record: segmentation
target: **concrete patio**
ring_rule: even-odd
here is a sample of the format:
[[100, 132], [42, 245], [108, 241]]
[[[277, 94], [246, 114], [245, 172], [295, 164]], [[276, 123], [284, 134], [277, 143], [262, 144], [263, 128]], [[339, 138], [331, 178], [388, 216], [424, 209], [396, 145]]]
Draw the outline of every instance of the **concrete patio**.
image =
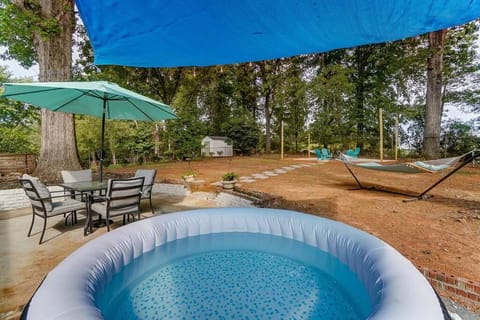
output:
[[[31, 220], [31, 207], [13, 210], [0, 212], [0, 241], [2, 245], [0, 249], [0, 319], [18, 319], [25, 305], [33, 294], [47, 273], [72, 252], [87, 242], [100, 236], [106, 232], [106, 227], [95, 229], [93, 233], [84, 238], [83, 229], [85, 218], [82, 212], [78, 216], [78, 223], [74, 225], [69, 224], [65, 226], [63, 216], [52, 217], [48, 221], [43, 245], [38, 245], [42, 223], [42, 219], [36, 219], [31, 238], [26, 236]], [[213, 194], [205, 193], [199, 193], [184, 195], [176, 195], [160, 193], [154, 193], [152, 199], [156, 215], [180, 211], [217, 206], [214, 200]], [[142, 219], [153, 217], [147, 200], [142, 201]], [[112, 229], [121, 227], [122, 223], [121, 218], [117, 217]]]

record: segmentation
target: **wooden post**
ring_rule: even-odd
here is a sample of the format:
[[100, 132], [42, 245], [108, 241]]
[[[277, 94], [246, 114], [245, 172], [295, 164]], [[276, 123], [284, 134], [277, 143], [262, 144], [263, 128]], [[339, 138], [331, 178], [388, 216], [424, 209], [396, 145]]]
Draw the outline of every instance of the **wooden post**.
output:
[[28, 171], [28, 156], [29, 155], [25, 154], [24, 163], [24, 173], [26, 174], [30, 173]]
[[398, 128], [399, 124], [398, 119], [398, 114], [395, 118], [395, 144], [394, 148], [395, 152], [395, 160], [398, 160], [398, 154], [399, 138], [398, 136], [399, 132]]
[[281, 160], [285, 159], [284, 158], [284, 123], [282, 119], [281, 124]]
[[383, 123], [382, 112], [382, 108], [379, 108], [379, 126], [380, 144], [380, 148], [379, 146], [380, 152], [380, 161], [383, 161]]

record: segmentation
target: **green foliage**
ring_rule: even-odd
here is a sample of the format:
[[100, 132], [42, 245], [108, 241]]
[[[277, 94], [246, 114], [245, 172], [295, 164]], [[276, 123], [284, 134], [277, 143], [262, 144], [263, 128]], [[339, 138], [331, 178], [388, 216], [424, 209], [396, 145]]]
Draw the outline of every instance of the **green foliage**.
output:
[[8, 51], [0, 58], [12, 58], [18, 61], [22, 66], [27, 67], [31, 66], [35, 63], [37, 58], [33, 43], [34, 37], [33, 26], [30, 24], [31, 16], [30, 12], [24, 12], [17, 7], [9, 0], [0, 0], [0, 31], [0, 44], [6, 47]]
[[100, 147], [100, 136], [101, 120], [97, 118], [87, 116], [75, 115], [75, 124], [77, 145], [80, 161], [84, 166], [87, 166], [91, 163], [89, 162], [94, 160], [93, 155], [99, 151]]
[[[105, 136], [105, 156], [106, 164], [144, 163], [150, 161], [153, 157], [154, 144], [151, 137], [154, 126], [151, 122], [141, 122], [117, 120], [106, 121]], [[80, 157], [82, 163], [87, 164], [91, 161], [95, 160], [94, 155], [98, 157], [100, 152], [101, 126], [101, 119], [88, 116], [76, 116], [76, 122], [77, 144]]]
[[446, 156], [457, 156], [465, 153], [474, 149], [478, 149], [480, 145], [480, 138], [472, 135], [471, 132], [472, 127], [468, 124], [457, 120], [449, 120], [444, 126], [441, 135], [441, 145], [444, 150]]
[[301, 59], [297, 59], [291, 58], [289, 61], [284, 63], [285, 71], [283, 72], [284, 76], [284, 80], [278, 86], [277, 93], [275, 96], [275, 107], [273, 111], [275, 122], [273, 127], [275, 132], [281, 133], [281, 124], [284, 123], [285, 149], [292, 152], [298, 152], [300, 140], [305, 138], [304, 134], [309, 111], [307, 99], [307, 83], [302, 77], [302, 63]]
[[167, 152], [170, 153], [171, 157], [178, 159], [183, 159], [183, 157], [190, 157], [199, 156], [201, 152], [201, 141], [206, 132], [205, 125], [200, 119], [200, 111], [197, 107], [194, 100], [191, 99], [191, 92], [184, 90], [178, 96], [175, 102], [175, 104], [184, 106], [180, 109], [177, 112], [178, 119], [166, 121], [166, 131], [163, 136], [164, 141], [167, 142], [168, 148]]
[[0, 153], [29, 153], [38, 154], [40, 146], [39, 135], [39, 127], [24, 127], [22, 126], [18, 127], [10, 128], [0, 125]]
[[222, 177], [222, 180], [225, 181], [233, 181], [238, 179], [239, 177], [239, 175], [234, 172], [227, 172], [229, 173], [225, 173]]
[[185, 177], [195, 177], [197, 174], [195, 170], [190, 170], [186, 171], [183, 175]]
[[[39, 112], [38, 108], [21, 103], [5, 99], [0, 97], [0, 152], [11, 153], [33, 153], [38, 154], [40, 144], [39, 141]], [[11, 81], [10, 76], [6, 67], [0, 67], [0, 82]]]
[[222, 127], [222, 131], [231, 141], [233, 145], [233, 149], [235, 154], [240, 155], [250, 155], [256, 148], [259, 140], [260, 132], [258, 126], [255, 122], [251, 115], [246, 113], [236, 116], [232, 116], [229, 120], [224, 123]]
[[474, 112], [480, 112], [480, 90], [477, 85], [480, 80], [480, 63], [477, 56], [478, 47], [476, 42], [478, 37], [479, 26], [477, 22], [472, 22], [449, 30], [446, 39], [446, 46], [444, 54], [444, 83], [443, 102], [454, 105], [465, 110], [471, 110]]
[[23, 67], [31, 67], [37, 60], [37, 55], [34, 44], [36, 34], [42, 38], [54, 37], [59, 32], [60, 28], [58, 21], [54, 18], [47, 19], [42, 16], [39, 2], [34, 0], [15, 3], [9, 0], [0, 0], [0, 31], [0, 45], [6, 46], [7, 50], [1, 58], [6, 59], [16, 59]]
[[39, 122], [39, 109], [35, 107], [17, 102], [5, 99], [0, 99], [0, 125], [12, 128], [20, 126], [28, 126]]
[[351, 141], [353, 136], [356, 131], [356, 124], [354, 118], [355, 113], [353, 101], [354, 88], [353, 84], [348, 80], [352, 70], [340, 64], [328, 65], [321, 69], [310, 85], [310, 91], [314, 100], [315, 105], [313, 121], [310, 127], [312, 142], [316, 142], [322, 144], [342, 144]]

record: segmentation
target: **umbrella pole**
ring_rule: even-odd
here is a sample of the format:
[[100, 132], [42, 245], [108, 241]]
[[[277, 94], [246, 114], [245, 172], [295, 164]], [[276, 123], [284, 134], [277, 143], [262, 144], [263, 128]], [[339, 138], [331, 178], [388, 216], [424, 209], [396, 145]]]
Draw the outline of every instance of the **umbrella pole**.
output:
[[103, 104], [102, 120], [101, 133], [101, 147], [100, 152], [99, 177], [99, 181], [102, 182], [103, 180], [103, 170], [104, 150], [104, 146], [105, 122], [106, 104], [106, 100], [104, 97]]

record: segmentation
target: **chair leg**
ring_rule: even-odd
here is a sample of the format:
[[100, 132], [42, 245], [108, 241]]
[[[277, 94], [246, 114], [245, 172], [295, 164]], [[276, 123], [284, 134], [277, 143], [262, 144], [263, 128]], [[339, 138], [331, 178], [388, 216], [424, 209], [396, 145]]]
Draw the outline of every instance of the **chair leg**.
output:
[[45, 233], [47, 220], [48, 219], [44, 218], [43, 228], [41, 236], [39, 242], [39, 244], [42, 244], [42, 241]]
[[149, 198], [150, 204], [150, 206], [152, 213], [153, 216], [155, 213], [153, 208], [151, 194]]
[[66, 217], [65, 220], [65, 225], [67, 225], [67, 222], [69, 217], [71, 218], [71, 222], [72, 226], [77, 223], [77, 212], [75, 211], [70, 212]]
[[110, 224], [109, 222], [110, 218], [108, 214], [106, 214], [106, 220], [107, 232], [111, 231], [110, 230]]
[[69, 214], [64, 214], [64, 225], [66, 226], [68, 223], [68, 219], [70, 216], [71, 220], [72, 226], [73, 224], [73, 220], [74, 220], [73, 216], [74, 212], [70, 212]]
[[33, 211], [32, 216], [32, 218], [31, 225], [29, 229], [28, 234], [27, 236], [29, 237], [31, 236], [31, 232], [34, 224], [35, 217], [35, 213]]

